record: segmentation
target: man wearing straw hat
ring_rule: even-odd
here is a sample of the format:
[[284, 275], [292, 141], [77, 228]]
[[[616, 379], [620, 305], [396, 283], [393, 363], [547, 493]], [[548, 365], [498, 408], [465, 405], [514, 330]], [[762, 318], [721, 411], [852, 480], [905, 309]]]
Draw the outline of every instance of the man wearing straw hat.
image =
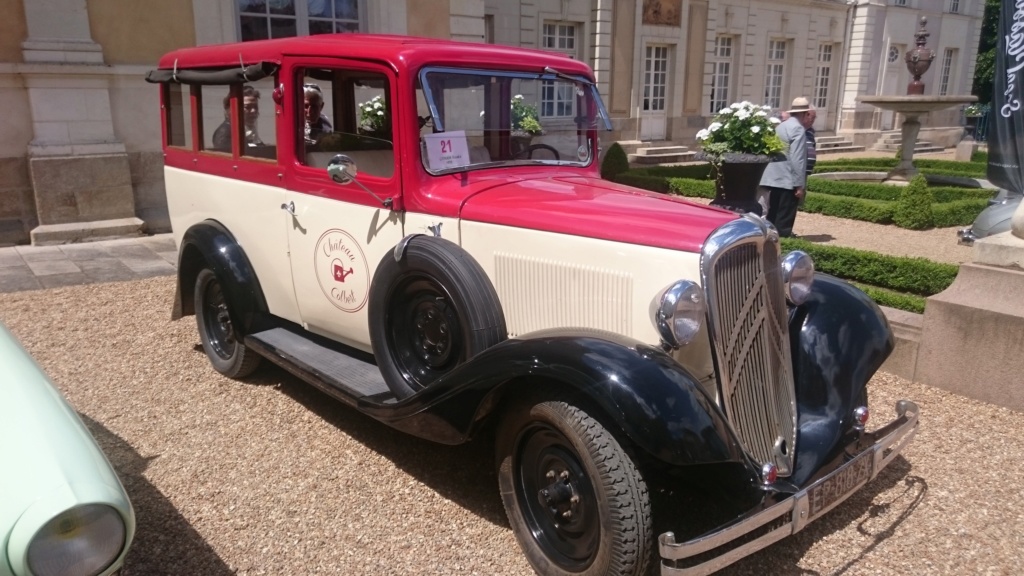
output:
[[806, 131], [813, 119], [810, 113], [813, 109], [807, 98], [797, 97], [793, 101], [790, 109], [784, 112], [790, 117], [776, 126], [776, 132], [787, 147], [784, 160], [770, 163], [766, 169], [760, 182], [758, 198], [769, 221], [773, 223], [782, 237], [792, 237], [798, 206], [805, 194], [807, 157], [807, 138]]

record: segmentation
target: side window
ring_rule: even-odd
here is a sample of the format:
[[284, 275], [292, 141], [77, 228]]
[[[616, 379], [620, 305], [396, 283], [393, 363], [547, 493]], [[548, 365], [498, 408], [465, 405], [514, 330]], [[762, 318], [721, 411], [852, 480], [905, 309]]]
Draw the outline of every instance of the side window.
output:
[[[276, 132], [273, 110], [274, 104], [269, 97], [274, 87], [273, 78], [266, 78], [258, 82], [228, 86], [202, 86], [202, 121], [204, 128], [204, 150], [232, 154], [232, 141], [234, 137], [240, 138], [241, 156], [276, 160]], [[232, 116], [232, 103], [235, 103], [236, 115]]]
[[192, 122], [190, 90], [189, 86], [167, 82], [164, 86], [165, 93], [166, 129], [166, 145], [191, 149], [193, 140], [192, 135]]
[[394, 174], [393, 133], [388, 81], [384, 75], [369, 72], [322, 68], [306, 68], [301, 77], [301, 84], [303, 109], [296, 127], [298, 141], [303, 142], [303, 158], [306, 165], [323, 169], [336, 154], [345, 154], [354, 160], [359, 174], [388, 178]]

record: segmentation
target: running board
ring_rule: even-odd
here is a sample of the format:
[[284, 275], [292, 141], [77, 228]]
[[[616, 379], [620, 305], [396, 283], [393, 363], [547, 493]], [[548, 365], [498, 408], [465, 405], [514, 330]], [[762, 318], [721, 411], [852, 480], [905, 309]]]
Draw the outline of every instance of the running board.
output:
[[358, 357], [367, 354], [338, 345], [304, 331], [298, 332], [282, 326], [245, 336], [245, 345], [294, 375], [352, 406], [357, 406], [361, 401], [378, 405], [392, 403], [396, 400], [384, 380], [378, 367], [370, 361]]

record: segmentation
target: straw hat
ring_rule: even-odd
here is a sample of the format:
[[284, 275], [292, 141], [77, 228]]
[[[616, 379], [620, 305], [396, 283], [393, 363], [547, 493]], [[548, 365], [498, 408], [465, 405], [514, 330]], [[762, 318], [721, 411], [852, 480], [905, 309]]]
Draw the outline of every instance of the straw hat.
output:
[[808, 99], [804, 97], [796, 97], [792, 102], [791, 109], [786, 111], [789, 114], [801, 113], [810, 111], [811, 107], [810, 103]]

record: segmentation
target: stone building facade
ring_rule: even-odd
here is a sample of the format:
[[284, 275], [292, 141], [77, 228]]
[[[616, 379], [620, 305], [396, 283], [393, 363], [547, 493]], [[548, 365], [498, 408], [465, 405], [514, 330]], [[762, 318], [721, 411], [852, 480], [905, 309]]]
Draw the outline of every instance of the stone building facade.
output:
[[[197, 0], [0, 0], [0, 108], [0, 244], [65, 242], [170, 229], [163, 186], [157, 89], [142, 80], [161, 54], [177, 47], [330, 31], [362, 31], [498, 43], [560, 51], [586, 61], [594, 70], [615, 127], [608, 140], [669, 141], [689, 145], [715, 109], [734, 101], [749, 100], [784, 108], [796, 96], [809, 96], [819, 109], [818, 130], [846, 134], [868, 144], [899, 120], [857, 102], [858, 94], [902, 94], [909, 79], [902, 61], [921, 16], [928, 16], [929, 45], [938, 57], [925, 77], [929, 94], [969, 93], [984, 0]], [[933, 115], [925, 129], [954, 138], [959, 132], [959, 110]]]

